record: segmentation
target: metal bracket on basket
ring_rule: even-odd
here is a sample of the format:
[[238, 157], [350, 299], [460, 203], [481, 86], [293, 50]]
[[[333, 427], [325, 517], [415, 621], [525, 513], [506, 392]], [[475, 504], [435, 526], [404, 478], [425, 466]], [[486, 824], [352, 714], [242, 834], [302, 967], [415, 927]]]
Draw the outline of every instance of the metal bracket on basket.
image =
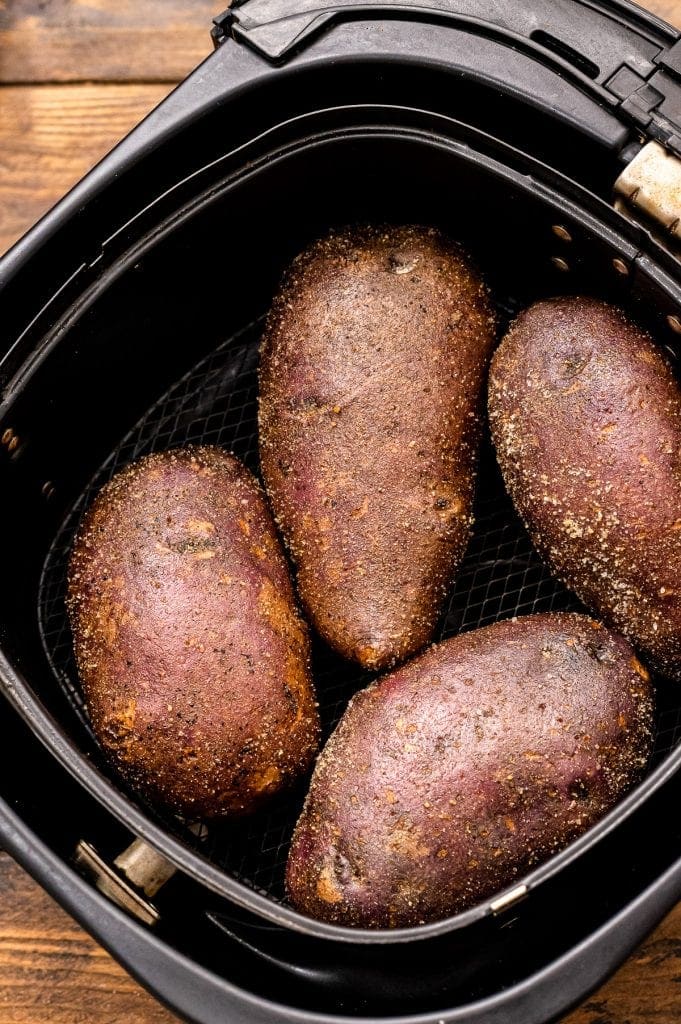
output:
[[[90, 843], [81, 840], [76, 848], [74, 859], [81, 872], [92, 881], [99, 890], [119, 906], [131, 913], [145, 924], [154, 925], [160, 918], [159, 911], [150, 901], [177, 871], [176, 867], [147, 843], [137, 838], [115, 858], [112, 865], [108, 864]], [[204, 834], [195, 829], [198, 835]]]
[[681, 158], [667, 150], [657, 142], [651, 141], [646, 144], [623, 170], [615, 183], [615, 207], [630, 219], [656, 232], [665, 244], [677, 247], [681, 246]]

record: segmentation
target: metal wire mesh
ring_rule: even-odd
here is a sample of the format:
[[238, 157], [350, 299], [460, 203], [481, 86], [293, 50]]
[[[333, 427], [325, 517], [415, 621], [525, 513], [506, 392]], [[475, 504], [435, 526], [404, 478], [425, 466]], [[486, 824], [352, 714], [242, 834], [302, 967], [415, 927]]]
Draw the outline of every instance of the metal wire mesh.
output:
[[[256, 372], [260, 323], [255, 322], [214, 350], [155, 403], [105, 462], [66, 518], [48, 553], [42, 577], [39, 612], [44, 646], [56, 677], [84, 735], [94, 745], [76, 673], [64, 603], [68, 556], [80, 518], [99, 488], [121, 467], [141, 455], [193, 442], [223, 445], [257, 473]], [[481, 458], [474, 533], [437, 635], [442, 638], [505, 618], [541, 611], [581, 609], [578, 600], [552, 577], [536, 553], [506, 494], [491, 446], [485, 441]], [[270, 809], [250, 819], [212, 828], [205, 852], [232, 876], [276, 900], [284, 899], [283, 878], [289, 839], [303, 801], [303, 787], [275, 803]], [[313, 664], [325, 735], [331, 731], [344, 709], [350, 696], [369, 681], [370, 676], [334, 655], [320, 640], [314, 641]], [[681, 689], [661, 682], [658, 688], [658, 731], [653, 765], [659, 762], [681, 738]], [[164, 823], [169, 830], [192, 841], [179, 822], [171, 818]]]

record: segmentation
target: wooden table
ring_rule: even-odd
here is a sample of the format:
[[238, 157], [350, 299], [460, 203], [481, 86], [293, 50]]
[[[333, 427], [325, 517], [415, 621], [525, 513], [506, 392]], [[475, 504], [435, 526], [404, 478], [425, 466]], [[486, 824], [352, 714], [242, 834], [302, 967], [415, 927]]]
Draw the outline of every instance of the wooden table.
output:
[[[0, 252], [4, 251], [209, 51], [208, 26], [222, 5], [207, 0], [0, 0]], [[0, 1024], [169, 1024], [176, 1019], [149, 996], [5, 854], [0, 854]], [[569, 1018], [564, 1024], [673, 1024], [681, 1019], [681, 908], [680, 904], [610, 981]], [[681, 25], [681, 0], [650, 0], [649, 6], [662, 17]]]

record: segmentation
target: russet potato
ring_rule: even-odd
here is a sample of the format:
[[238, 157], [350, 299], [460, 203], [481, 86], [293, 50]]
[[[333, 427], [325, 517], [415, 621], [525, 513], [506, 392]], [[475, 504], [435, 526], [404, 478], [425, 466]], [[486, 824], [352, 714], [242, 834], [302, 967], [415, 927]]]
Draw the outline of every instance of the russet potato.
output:
[[151, 800], [191, 819], [247, 814], [310, 768], [318, 743], [318, 717], [310, 673], [308, 632], [295, 603], [287, 565], [262, 493], [254, 478], [234, 457], [215, 447], [191, 447], [148, 456], [122, 470], [103, 488], [84, 517], [71, 558], [68, 602], [77, 663], [93, 728], [106, 754], [124, 777]]
[[456, 245], [435, 229], [409, 227], [353, 228], [334, 233], [313, 244], [294, 261], [273, 304], [265, 331], [261, 354], [259, 407], [261, 467], [276, 519], [296, 566], [299, 594], [311, 623], [336, 651], [370, 669], [383, 669], [407, 658], [429, 642], [469, 537], [484, 380], [494, 338], [495, 319], [488, 293], [477, 271]]

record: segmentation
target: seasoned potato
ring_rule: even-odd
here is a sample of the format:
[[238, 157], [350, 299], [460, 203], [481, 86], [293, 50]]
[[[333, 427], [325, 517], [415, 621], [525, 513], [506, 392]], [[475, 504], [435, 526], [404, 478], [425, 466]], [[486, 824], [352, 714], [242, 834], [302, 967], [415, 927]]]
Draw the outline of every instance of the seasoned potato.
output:
[[410, 926], [442, 918], [490, 897], [585, 831], [606, 812], [641, 774], [651, 749], [653, 704], [649, 676], [626, 641], [584, 615], [545, 614], [501, 622], [441, 643], [397, 671], [376, 681], [353, 699], [318, 760], [304, 809], [295, 831], [287, 867], [287, 890], [295, 908], [325, 921], [364, 927]]
[[322, 636], [343, 655], [373, 669], [390, 666], [422, 648], [429, 641], [468, 539], [478, 440], [481, 391], [494, 335], [494, 317], [485, 286], [459, 249], [437, 231], [418, 227], [363, 228], [333, 234], [314, 244], [294, 261], [274, 302], [264, 335], [260, 371], [260, 450], [262, 470], [275, 515], [297, 567], [300, 597], [311, 621]]
[[306, 627], [297, 611], [287, 566], [262, 494], [253, 476], [233, 457], [215, 447], [193, 447], [145, 457], [116, 475], [101, 491], [83, 521], [71, 558], [68, 603], [77, 663], [92, 724], [102, 746], [120, 772], [149, 799], [194, 819], [247, 813], [309, 768], [318, 745], [318, 720], [309, 666], [309, 641]]
[[573, 297], [538, 302], [518, 317], [495, 355], [490, 375], [489, 406], [491, 429], [506, 486], [537, 548], [555, 573], [593, 610], [624, 633], [642, 652], [650, 667], [677, 679], [681, 677], [681, 394], [668, 362], [652, 340], [618, 309], [592, 299]]

